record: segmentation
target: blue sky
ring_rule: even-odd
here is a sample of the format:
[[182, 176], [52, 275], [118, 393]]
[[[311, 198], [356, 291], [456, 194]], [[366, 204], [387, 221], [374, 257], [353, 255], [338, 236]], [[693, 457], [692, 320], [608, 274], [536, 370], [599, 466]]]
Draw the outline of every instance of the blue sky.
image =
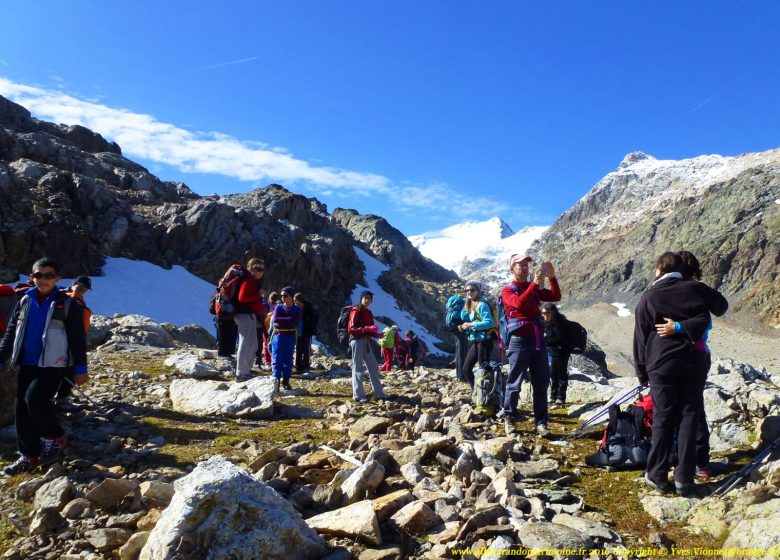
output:
[[640, 149], [660, 159], [678, 159], [713, 153], [730, 155], [779, 147], [780, 87], [780, 2], [610, 2], [506, 1], [460, 2], [321, 1], [259, 2], [51, 2], [2, 0], [0, 26], [0, 93], [25, 104], [38, 117], [61, 122], [80, 122], [118, 141], [126, 154], [166, 180], [183, 181], [200, 194], [244, 192], [274, 181], [328, 204], [382, 215], [409, 236], [466, 220], [502, 216], [514, 228], [549, 224], [632, 151]]

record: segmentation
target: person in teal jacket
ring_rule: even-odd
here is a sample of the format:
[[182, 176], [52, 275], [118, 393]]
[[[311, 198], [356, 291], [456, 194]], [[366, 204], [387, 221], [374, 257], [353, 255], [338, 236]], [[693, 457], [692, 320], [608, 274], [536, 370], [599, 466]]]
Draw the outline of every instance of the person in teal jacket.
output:
[[465, 334], [469, 345], [463, 365], [463, 377], [471, 385], [475, 384], [473, 371], [475, 364], [489, 361], [493, 345], [495, 329], [495, 324], [489, 304], [481, 294], [481, 285], [477, 282], [468, 282], [465, 287], [466, 301], [461, 312], [461, 318], [464, 322], [458, 326], [459, 331]]

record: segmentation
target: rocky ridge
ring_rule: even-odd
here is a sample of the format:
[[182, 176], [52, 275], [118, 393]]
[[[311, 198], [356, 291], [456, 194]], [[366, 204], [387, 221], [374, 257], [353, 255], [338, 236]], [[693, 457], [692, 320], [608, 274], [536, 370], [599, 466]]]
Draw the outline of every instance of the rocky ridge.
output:
[[780, 186], [780, 149], [731, 157], [705, 156], [677, 161], [658, 160], [640, 152], [629, 154], [615, 171], [607, 175], [555, 222], [534, 246], [534, 254], [554, 260], [564, 284], [572, 287], [566, 296], [584, 303], [599, 301], [635, 302], [652, 280], [656, 256], [666, 250], [690, 249], [701, 261], [706, 281], [727, 295], [731, 303], [731, 310], [747, 322], [753, 322], [754, 317], [771, 326], [780, 325]]
[[[605, 378], [602, 365], [580, 356], [571, 371], [570, 408], [553, 410], [552, 438], [537, 439], [527, 416], [516, 425], [516, 434], [505, 435], [502, 423], [483, 419], [473, 412], [465, 386], [455, 381], [451, 371], [427, 369], [387, 374], [383, 381], [394, 400], [361, 405], [351, 401], [347, 362], [315, 354], [311, 373], [293, 379], [294, 389], [282, 392], [269, 417], [243, 416], [236, 407], [205, 411], [177, 406], [174, 385], [182, 381], [211, 395], [242, 385], [248, 398], [269, 401], [253, 388], [268, 376], [240, 384], [222, 379], [233, 366], [210, 351], [165, 336], [166, 327], [133, 316], [97, 320], [105, 327], [102, 346], [90, 354], [93, 382], [85, 387], [85, 410], [64, 417], [72, 441], [63, 463], [52, 466], [43, 476], [20, 476], [2, 480], [0, 535], [14, 536], [4, 544], [4, 558], [196, 558], [215, 550], [224, 556], [250, 559], [261, 548], [265, 558], [413, 558], [475, 557], [480, 549], [518, 551], [541, 548], [594, 550], [584, 557], [625, 558], [624, 547], [706, 547], [716, 540], [736, 547], [780, 545], [780, 533], [771, 521], [780, 507], [780, 457], [776, 452], [744, 485], [723, 498], [706, 497], [751, 452], [750, 445], [773, 440], [780, 435], [780, 411], [775, 374], [724, 359], [715, 360], [706, 395], [707, 414], [713, 426], [716, 481], [698, 485], [695, 495], [685, 498], [662, 496], [646, 490], [636, 473], [613, 473], [584, 467], [582, 458], [595, 449], [597, 439], [569, 440], [562, 438], [599, 406], [631, 385], [631, 380]], [[13, 440], [0, 440], [3, 459], [10, 459]]]
[[[263, 257], [268, 265], [265, 281], [269, 286], [295, 285], [318, 307], [323, 324], [334, 325], [340, 306], [346, 302], [356, 284], [363, 282], [363, 266], [352, 247], [359, 245], [391, 266], [394, 275], [405, 280], [392, 291], [402, 301], [406, 298], [412, 311], [433, 305], [431, 293], [455, 276], [420, 255], [397, 230], [380, 218], [361, 216], [354, 211], [340, 210], [332, 216], [318, 200], [291, 193], [278, 184], [240, 195], [201, 197], [181, 183], [164, 182], [122, 155], [120, 147], [83, 127], [58, 125], [33, 118], [25, 108], [0, 96], [0, 281], [13, 281], [43, 255], [65, 255], [63, 275], [96, 274], [107, 256], [144, 260], [166, 268], [177, 264], [214, 284], [229, 265], [253, 255]], [[439, 321], [423, 313], [420, 318], [431, 332], [441, 335]], [[335, 329], [323, 329], [321, 339], [333, 343]]]

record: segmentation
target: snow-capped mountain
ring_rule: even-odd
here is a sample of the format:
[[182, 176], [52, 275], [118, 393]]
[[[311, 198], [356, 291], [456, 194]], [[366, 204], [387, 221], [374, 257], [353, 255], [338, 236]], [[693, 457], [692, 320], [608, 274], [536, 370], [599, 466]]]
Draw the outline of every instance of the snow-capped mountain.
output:
[[561, 215], [532, 248], [532, 254], [542, 254], [556, 262], [556, 271], [564, 288], [564, 296], [587, 301], [634, 301], [652, 280], [657, 256], [667, 250], [690, 250], [701, 262], [705, 281], [722, 291], [732, 303], [730, 312], [746, 312], [745, 317], [758, 318], [771, 324], [780, 324], [780, 284], [777, 280], [780, 257], [780, 188], [780, 148], [769, 151], [732, 156], [708, 155], [682, 160], [659, 160], [640, 152], [629, 153], [615, 171], [608, 174], [571, 208]]
[[548, 226], [538, 226], [526, 227], [515, 233], [501, 218], [495, 217], [485, 221], [471, 221], [451, 226], [440, 230], [408, 237], [412, 244], [425, 256], [444, 267], [454, 271], [464, 278], [477, 280], [492, 288], [503, 282], [508, 276], [507, 261], [513, 253], [524, 253], [546, 230]]

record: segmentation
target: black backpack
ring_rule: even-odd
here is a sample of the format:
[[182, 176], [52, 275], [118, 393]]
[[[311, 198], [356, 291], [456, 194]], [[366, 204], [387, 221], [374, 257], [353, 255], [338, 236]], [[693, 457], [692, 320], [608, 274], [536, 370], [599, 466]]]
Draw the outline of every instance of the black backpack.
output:
[[350, 312], [352, 311], [353, 307], [352, 305], [342, 307], [337, 322], [337, 339], [339, 344], [346, 345], [349, 341], [348, 324]]
[[645, 409], [636, 405], [629, 405], [625, 411], [621, 411], [618, 405], [613, 404], [609, 409], [609, 423], [605, 429], [599, 450], [595, 453], [586, 457], [585, 461], [588, 466], [597, 467], [623, 467], [629, 469], [645, 468], [651, 444], [649, 430], [645, 421]]
[[587, 331], [582, 325], [574, 321], [567, 320], [565, 325], [566, 341], [566, 347], [569, 352], [575, 354], [580, 354], [584, 353], [587, 345]]
[[493, 417], [503, 406], [506, 384], [506, 375], [502, 372], [501, 365], [496, 362], [489, 363], [484, 361], [475, 371], [474, 374], [475, 381], [472, 390], [472, 405], [475, 411], [485, 417]]

